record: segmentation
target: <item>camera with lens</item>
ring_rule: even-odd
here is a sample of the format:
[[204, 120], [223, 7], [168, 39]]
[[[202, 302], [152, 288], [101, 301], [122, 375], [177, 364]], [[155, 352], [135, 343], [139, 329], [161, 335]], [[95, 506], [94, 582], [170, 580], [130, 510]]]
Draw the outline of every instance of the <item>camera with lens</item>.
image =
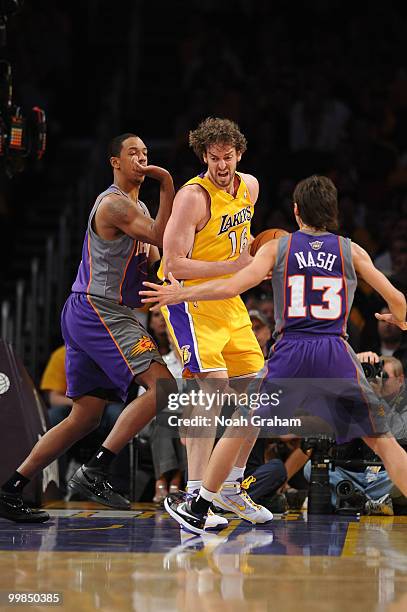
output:
[[329, 477], [332, 459], [332, 452], [335, 442], [332, 438], [325, 436], [318, 436], [320, 437], [304, 438], [301, 449], [305, 452], [312, 449], [311, 464], [311, 475], [308, 496], [308, 514], [332, 514], [331, 495]]
[[359, 515], [368, 513], [367, 506], [370, 500], [365, 494], [361, 485], [359, 489], [351, 480], [346, 478], [347, 471], [350, 479], [352, 474], [364, 474], [367, 482], [375, 480], [379, 471], [383, 465], [380, 458], [364, 443], [362, 439], [354, 439], [349, 442], [337, 445], [335, 451], [332, 463], [332, 469], [341, 468], [345, 472], [344, 479], [338, 482], [336, 486], [336, 495], [335, 512], [340, 515]]
[[384, 363], [382, 360], [376, 363], [372, 362], [362, 362], [361, 364], [365, 375], [368, 380], [374, 380], [377, 378], [383, 379], [387, 378], [387, 374], [384, 370]]
[[353, 484], [350, 480], [341, 480], [336, 487], [336, 502], [335, 513], [342, 515], [347, 515], [364, 514], [365, 510], [365, 505], [368, 500], [367, 496], [363, 494], [363, 492], [355, 488]]
[[341, 480], [336, 487], [336, 503], [334, 508], [331, 499], [331, 490], [329, 477], [330, 471], [334, 471], [337, 466], [352, 471], [365, 472], [366, 468], [374, 469], [382, 465], [380, 459], [365, 446], [360, 438], [345, 444], [337, 445], [334, 439], [324, 436], [312, 438], [304, 438], [301, 447], [304, 453], [312, 448], [310, 484], [308, 494], [308, 514], [329, 514], [333, 512], [344, 515], [364, 514], [368, 499], [363, 492], [357, 489], [350, 480]]

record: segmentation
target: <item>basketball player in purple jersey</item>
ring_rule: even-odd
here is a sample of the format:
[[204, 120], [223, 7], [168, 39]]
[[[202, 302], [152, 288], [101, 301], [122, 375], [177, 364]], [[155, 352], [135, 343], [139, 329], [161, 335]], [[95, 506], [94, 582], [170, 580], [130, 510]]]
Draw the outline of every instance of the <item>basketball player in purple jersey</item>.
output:
[[[162, 246], [163, 233], [171, 212], [174, 195], [173, 180], [166, 169], [147, 164], [147, 148], [141, 139], [133, 134], [124, 134], [112, 140], [110, 151], [110, 161], [114, 176], [114, 183], [97, 198], [89, 217], [78, 274], [62, 313], [62, 332], [66, 347], [67, 396], [74, 400], [70, 415], [45, 434], [35, 446], [28, 457], [0, 490], [0, 516], [19, 522], [42, 522], [49, 519], [47, 512], [30, 509], [23, 501], [21, 495], [23, 487], [39, 471], [68, 449], [71, 445], [97, 427], [108, 400], [119, 398], [127, 404], [109, 435], [94, 457], [77, 471], [68, 484], [70, 490], [114, 508], [125, 509], [130, 505], [128, 500], [113, 490], [107, 477], [107, 470], [118, 452], [155, 416], [157, 408], [155, 383], [157, 379], [168, 379], [171, 386], [172, 377], [165, 365], [153, 340], [139, 322], [133, 309], [140, 306], [139, 288], [147, 275], [148, 261], [159, 257], [157, 246]], [[160, 207], [155, 221], [151, 218], [146, 207], [139, 199], [139, 190], [146, 176], [160, 182]], [[139, 383], [146, 389], [146, 393], [131, 402]]]
[[[343, 378], [352, 391], [353, 398], [358, 394], [358, 411], [365, 413], [363, 439], [382, 459], [393, 483], [406, 495], [407, 491], [407, 454], [389, 433], [381, 401], [373, 392], [354, 353], [346, 341], [346, 324], [358, 277], [364, 280], [387, 301], [390, 313], [385, 315], [375, 314], [379, 318], [407, 330], [405, 298], [373, 264], [368, 254], [349, 239], [329, 233], [337, 228], [337, 191], [331, 180], [320, 176], [313, 176], [300, 182], [294, 192], [294, 212], [300, 231], [265, 244], [250, 264], [229, 279], [215, 280], [191, 287], [182, 287], [170, 274], [171, 285], [163, 286], [146, 283], [153, 291], [142, 291], [148, 298], [143, 301], [157, 302], [155, 308], [184, 301], [215, 300], [227, 298], [239, 294], [260, 283], [271, 270], [275, 303], [276, 341], [270, 355], [266, 380], [296, 378]], [[180, 495], [167, 497], [167, 509], [178, 522], [196, 533], [201, 533], [208, 507], [231, 467], [239, 450], [239, 439], [224, 436], [215, 448], [207, 468], [199, 496], [191, 501]], [[259, 412], [266, 416], [264, 405]]]

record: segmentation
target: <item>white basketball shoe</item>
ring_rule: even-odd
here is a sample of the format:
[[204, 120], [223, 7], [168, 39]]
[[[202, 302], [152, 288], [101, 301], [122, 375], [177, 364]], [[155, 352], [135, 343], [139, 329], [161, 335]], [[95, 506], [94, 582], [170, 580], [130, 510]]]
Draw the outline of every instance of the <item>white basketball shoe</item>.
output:
[[216, 494], [213, 500], [213, 505], [217, 508], [231, 512], [243, 519], [253, 523], [265, 523], [273, 520], [273, 514], [266, 508], [255, 503], [248, 494], [247, 490], [252, 482], [254, 482], [253, 477], [249, 477], [241, 483], [239, 481], [233, 482], [226, 482], [223, 486], [220, 492]]

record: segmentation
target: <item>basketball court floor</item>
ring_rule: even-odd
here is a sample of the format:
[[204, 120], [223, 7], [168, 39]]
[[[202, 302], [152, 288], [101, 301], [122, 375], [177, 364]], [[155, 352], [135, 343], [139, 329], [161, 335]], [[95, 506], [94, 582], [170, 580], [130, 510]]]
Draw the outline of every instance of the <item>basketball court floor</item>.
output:
[[[228, 527], [222, 532], [201, 537], [181, 531], [165, 511], [148, 504], [134, 504], [132, 512], [110, 511], [88, 502], [57, 502], [48, 507], [52, 518], [48, 523], [33, 526], [13, 523], [0, 519], [0, 572], [1, 610], [8, 610], [8, 593], [59, 593], [64, 598], [58, 609], [82, 611], [193, 611], [302, 611], [407, 611], [407, 517], [370, 517], [354, 518], [293, 513], [276, 517], [272, 523], [254, 528], [231, 515]], [[48, 611], [52, 606], [39, 603], [17, 607]]]

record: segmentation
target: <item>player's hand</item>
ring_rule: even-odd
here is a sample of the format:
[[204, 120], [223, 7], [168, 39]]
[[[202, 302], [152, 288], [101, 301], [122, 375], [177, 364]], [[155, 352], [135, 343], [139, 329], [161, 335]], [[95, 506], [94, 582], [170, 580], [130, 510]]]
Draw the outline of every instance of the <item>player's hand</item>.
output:
[[152, 165], [148, 165], [140, 164], [135, 156], [132, 156], [132, 163], [135, 169], [139, 175], [148, 177], [161, 182], [171, 177], [169, 172], [165, 169], [158, 166]]
[[249, 247], [245, 247], [242, 251], [237, 259], [233, 262], [234, 266], [234, 271], [235, 273], [240, 270], [244, 268], [252, 262], [254, 258], [250, 255], [248, 248]]
[[150, 288], [150, 290], [143, 290], [139, 292], [139, 294], [146, 297], [141, 300], [144, 303], [156, 303], [150, 310], [154, 312], [160, 311], [160, 308], [168, 304], [177, 304], [183, 301], [182, 293], [183, 289], [181, 285], [174, 277], [170, 271], [167, 277], [171, 284], [164, 285], [160, 285], [144, 280], [143, 285]]
[[361, 363], [378, 363], [380, 360], [379, 356], [375, 353], [371, 351], [367, 351], [365, 352], [359, 353], [356, 355], [358, 359]]
[[400, 321], [395, 318], [393, 314], [389, 313], [383, 314], [379, 313], [375, 313], [376, 320], [377, 319], [383, 321], [387, 323], [395, 325], [404, 331], [407, 331], [407, 322], [403, 321]]

